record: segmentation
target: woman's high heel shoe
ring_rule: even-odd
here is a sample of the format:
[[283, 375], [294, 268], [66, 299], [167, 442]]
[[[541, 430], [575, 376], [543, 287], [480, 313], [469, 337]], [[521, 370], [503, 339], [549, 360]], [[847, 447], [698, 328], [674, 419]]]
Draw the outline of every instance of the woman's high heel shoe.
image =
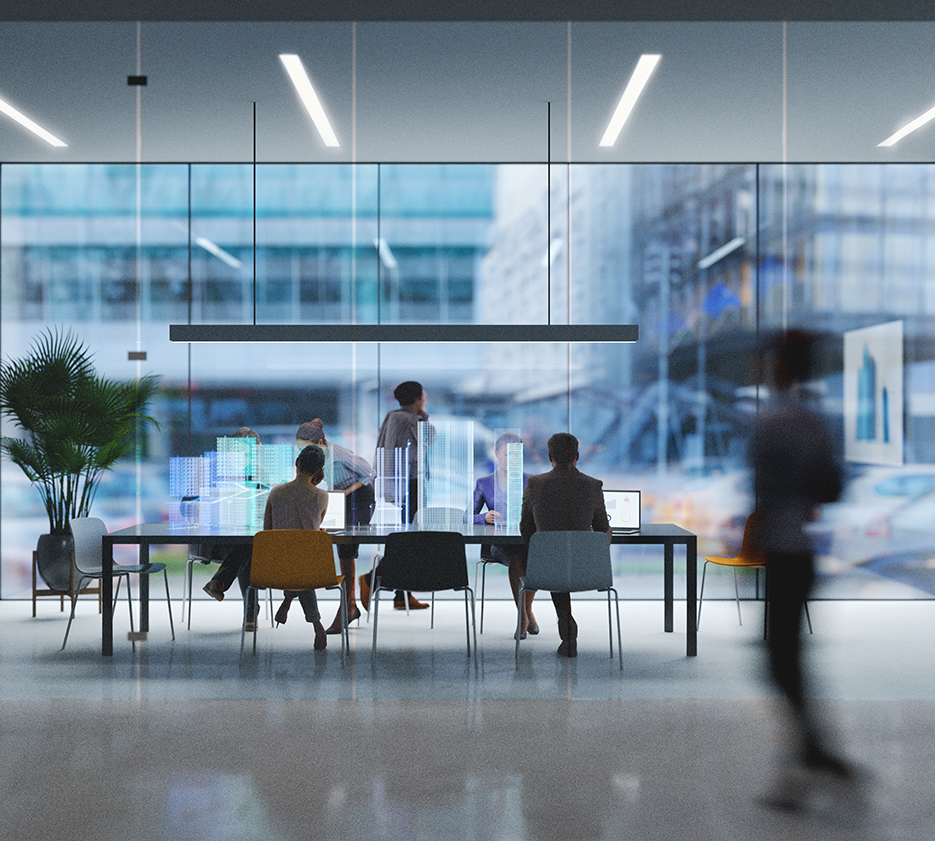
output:
[[[341, 621], [340, 611], [332, 623], [326, 631], [326, 634], [332, 635], [341, 633], [342, 628]], [[355, 605], [353, 612], [350, 612], [348, 616], [348, 625], [361, 617], [361, 610]]]
[[285, 624], [288, 617], [288, 613], [291, 603], [284, 600], [278, 608], [274, 617], [277, 628], [281, 624]]

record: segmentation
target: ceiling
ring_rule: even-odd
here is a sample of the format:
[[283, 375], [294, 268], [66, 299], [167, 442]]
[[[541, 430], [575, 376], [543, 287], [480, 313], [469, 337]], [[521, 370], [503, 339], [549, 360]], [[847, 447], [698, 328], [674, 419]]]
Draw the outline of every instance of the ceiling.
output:
[[[625, 21], [609, 3], [441, 4], [424, 1], [386, 7], [371, 0], [340, 6], [344, 17], [359, 16], [358, 23], [335, 19], [334, 4], [277, 0], [263, 7], [264, 21], [255, 21], [255, 6], [215, 2], [122, 4], [39, 0], [26, 9], [0, 13], [0, 96], [64, 140], [69, 146], [56, 150], [0, 114], [0, 161], [136, 162], [138, 93], [141, 161], [251, 161], [255, 144], [257, 161], [466, 161], [641, 162], [756, 161], [928, 162], [935, 159], [935, 121], [888, 150], [876, 145], [909, 120], [935, 106], [935, 19], [935, 4], [904, 0], [887, 3], [793, 3], [638, 2], [627, 4]], [[296, 52], [305, 64], [339, 138], [338, 149], [326, 148], [302, 108], [277, 57], [282, 52]], [[663, 58], [614, 148], [602, 150], [597, 142], [641, 53], [660, 53]], [[126, 76], [137, 73], [138, 23], [117, 17], [139, 17], [139, 72], [147, 76], [147, 87], [128, 87]]]

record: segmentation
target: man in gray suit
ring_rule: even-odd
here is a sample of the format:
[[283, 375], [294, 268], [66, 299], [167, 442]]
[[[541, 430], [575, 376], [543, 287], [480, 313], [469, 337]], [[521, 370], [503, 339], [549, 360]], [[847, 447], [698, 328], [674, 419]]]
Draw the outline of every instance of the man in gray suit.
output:
[[[578, 439], [567, 433], [555, 433], [548, 441], [549, 458], [553, 468], [550, 472], [530, 477], [524, 490], [520, 529], [524, 541], [528, 544], [532, 534], [538, 531], [553, 531], [590, 530], [606, 532], [610, 540], [612, 533], [604, 505], [601, 482], [578, 471], [576, 465], [578, 458]], [[557, 653], [562, 656], [573, 657], [577, 655], [577, 625], [572, 616], [570, 594], [553, 592], [551, 596], [558, 618], [559, 635], [562, 641]]]

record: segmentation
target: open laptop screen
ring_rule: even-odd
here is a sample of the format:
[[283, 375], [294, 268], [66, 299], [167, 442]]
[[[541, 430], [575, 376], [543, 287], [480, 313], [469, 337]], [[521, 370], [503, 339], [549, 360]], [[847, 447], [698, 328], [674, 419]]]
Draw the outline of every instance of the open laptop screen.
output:
[[609, 522], [613, 530], [639, 530], [641, 524], [640, 515], [641, 502], [640, 497], [642, 493], [638, 490], [613, 490], [605, 489], [603, 492], [604, 500]]
[[345, 529], [345, 493], [342, 491], [329, 491], [329, 501], [328, 508], [321, 524], [321, 528], [327, 531], [339, 531]]

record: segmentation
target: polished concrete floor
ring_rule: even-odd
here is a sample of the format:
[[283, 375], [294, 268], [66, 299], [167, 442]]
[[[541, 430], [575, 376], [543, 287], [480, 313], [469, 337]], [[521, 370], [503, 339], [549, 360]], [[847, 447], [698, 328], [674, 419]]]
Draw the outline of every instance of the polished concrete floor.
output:
[[[813, 788], [805, 813], [789, 815], [759, 805], [785, 750], [782, 705], [760, 678], [762, 606], [746, 601], [742, 628], [731, 601], [705, 603], [697, 658], [685, 658], [684, 603], [676, 603], [676, 633], [663, 634], [661, 602], [622, 602], [624, 670], [608, 657], [606, 607], [601, 602], [576, 602], [580, 654], [574, 661], [556, 657], [557, 636], [551, 604], [543, 598], [537, 610], [543, 633], [522, 642], [519, 669], [514, 666], [511, 603], [489, 600], [476, 663], [466, 656], [463, 603], [439, 602], [432, 630], [427, 610], [409, 615], [381, 609], [378, 656], [370, 661], [371, 626], [364, 621], [351, 630], [351, 650], [343, 666], [336, 636], [318, 653], [297, 605], [285, 627], [260, 626], [257, 655], [240, 655], [237, 601], [195, 603], [190, 632], [176, 614], [176, 641], [171, 643], [164, 603], [154, 603], [149, 639], [135, 646], [119, 638], [114, 658], [99, 657], [99, 621], [93, 600], [81, 605], [66, 651], [59, 650], [66, 622], [55, 601], [44, 602], [35, 620], [25, 602], [0, 602], [0, 828], [9, 839], [271, 839], [514, 839], [520, 841], [579, 839], [830, 839], [926, 839], [934, 835], [935, 602], [814, 602], [811, 608], [816, 633], [809, 639], [815, 697], [847, 755], [862, 766], [869, 781], [861, 799], [823, 786]], [[114, 621], [121, 635], [128, 629], [125, 604]], [[322, 602], [327, 623], [335, 603]]]

